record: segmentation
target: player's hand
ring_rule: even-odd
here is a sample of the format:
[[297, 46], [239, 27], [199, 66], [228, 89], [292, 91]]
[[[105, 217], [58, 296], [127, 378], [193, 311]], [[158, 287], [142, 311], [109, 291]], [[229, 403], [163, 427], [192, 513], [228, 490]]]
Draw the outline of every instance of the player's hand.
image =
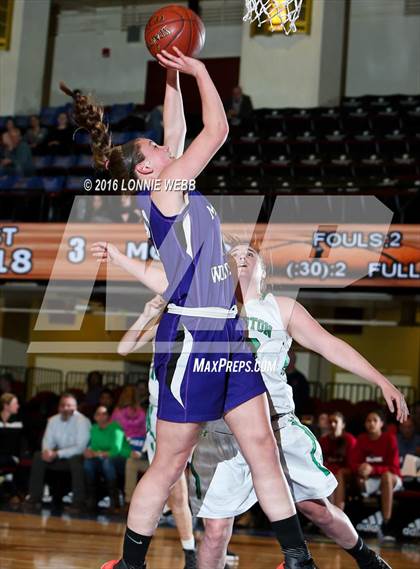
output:
[[112, 244], [108, 242], [97, 242], [92, 245], [91, 249], [92, 255], [96, 258], [99, 263], [104, 263], [108, 262], [113, 264], [118, 265], [122, 254], [117, 247]]
[[205, 67], [203, 63], [197, 59], [189, 57], [183, 54], [177, 47], [173, 47], [173, 51], [177, 54], [175, 55], [165, 50], [157, 54], [157, 57], [160, 64], [167, 69], [173, 69], [186, 74], [196, 77]]
[[388, 406], [389, 409], [393, 414], [395, 411], [397, 420], [401, 423], [403, 423], [407, 420], [409, 413], [408, 407], [404, 396], [399, 389], [398, 389], [390, 382], [387, 380], [382, 384], [380, 385], [382, 392], [384, 398]]
[[160, 295], [156, 295], [156, 296], [146, 303], [144, 307], [143, 313], [144, 317], [153, 318], [156, 316], [162, 311], [166, 304], [166, 302]]

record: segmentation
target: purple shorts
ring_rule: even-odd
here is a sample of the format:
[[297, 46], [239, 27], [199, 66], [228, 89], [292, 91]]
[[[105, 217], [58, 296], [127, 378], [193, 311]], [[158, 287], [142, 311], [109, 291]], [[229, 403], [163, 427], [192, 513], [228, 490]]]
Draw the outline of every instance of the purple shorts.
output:
[[242, 319], [237, 318], [224, 320], [208, 318], [201, 318], [165, 313], [160, 322], [155, 341], [154, 369], [159, 383], [158, 418], [173, 422], [203, 422], [217, 420], [230, 410], [247, 401], [266, 392], [266, 387], [257, 366], [255, 357], [246, 343], [244, 335], [245, 324]]

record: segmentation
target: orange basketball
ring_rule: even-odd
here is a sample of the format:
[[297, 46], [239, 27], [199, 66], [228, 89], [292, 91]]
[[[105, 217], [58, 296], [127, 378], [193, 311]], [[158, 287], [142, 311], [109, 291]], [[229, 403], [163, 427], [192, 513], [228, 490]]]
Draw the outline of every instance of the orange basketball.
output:
[[188, 8], [177, 5], [170, 5], [157, 10], [150, 18], [145, 29], [145, 39], [146, 45], [152, 55], [156, 58], [156, 54], [164, 49], [170, 51], [175, 46], [183, 53], [188, 56], [194, 57], [200, 52], [204, 45], [205, 39], [205, 28], [203, 22], [197, 14]]

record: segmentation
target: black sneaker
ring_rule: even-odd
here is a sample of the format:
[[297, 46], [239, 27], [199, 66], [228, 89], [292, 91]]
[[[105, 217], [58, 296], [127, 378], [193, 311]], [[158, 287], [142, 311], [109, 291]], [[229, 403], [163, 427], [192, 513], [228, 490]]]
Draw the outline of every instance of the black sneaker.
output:
[[[127, 565], [127, 564], [122, 558], [121, 560], [117, 560], [109, 561], [102, 565], [101, 569], [131, 569], [131, 566]], [[146, 564], [144, 564], [142, 569], [146, 569]]]
[[300, 561], [297, 559], [293, 558], [289, 558], [279, 565], [277, 569], [318, 569], [313, 560], [314, 559], [310, 559], [305, 561]]
[[378, 537], [381, 542], [386, 543], [394, 543], [396, 540], [396, 538], [391, 527], [390, 528], [390, 523], [389, 521], [387, 522], [383, 522], [378, 532]]
[[195, 550], [184, 550], [185, 561], [185, 565], [184, 569], [197, 569], [197, 565], [196, 552]]
[[365, 562], [367, 563], [359, 564], [360, 569], [392, 569], [391, 566], [374, 551], [369, 549], [370, 559]]

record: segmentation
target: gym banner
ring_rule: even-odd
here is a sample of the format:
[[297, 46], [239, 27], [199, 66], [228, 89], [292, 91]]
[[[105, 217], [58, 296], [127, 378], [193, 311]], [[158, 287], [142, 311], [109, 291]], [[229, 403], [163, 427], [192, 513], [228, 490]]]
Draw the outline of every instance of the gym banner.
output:
[[[271, 284], [304, 288], [359, 286], [414, 287], [420, 286], [420, 228], [416, 225], [392, 225], [385, 231], [381, 225], [358, 224], [322, 225], [291, 223], [271, 223], [268, 225], [257, 224], [253, 233], [253, 241], [262, 243], [261, 250], [268, 268], [267, 277]], [[27, 280], [50, 280], [93, 281], [97, 280], [130, 281], [134, 278], [113, 266], [111, 278], [106, 266], [100, 265], [91, 255], [90, 248], [95, 241], [109, 241], [131, 258], [143, 260], [152, 259], [157, 260], [158, 256], [145, 231], [143, 224], [105, 223], [4, 223], [0, 224], [0, 279]], [[222, 224], [222, 231], [227, 237], [250, 236], [246, 223]]]

